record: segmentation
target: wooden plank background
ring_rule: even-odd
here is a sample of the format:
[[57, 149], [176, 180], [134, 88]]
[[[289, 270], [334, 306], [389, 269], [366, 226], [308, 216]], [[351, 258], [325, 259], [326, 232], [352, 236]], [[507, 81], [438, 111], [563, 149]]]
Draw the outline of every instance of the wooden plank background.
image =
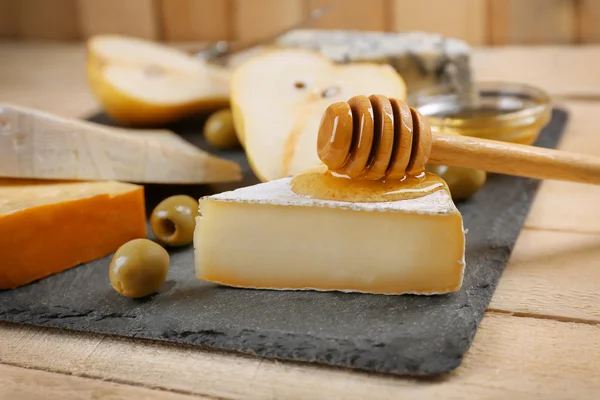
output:
[[465, 40], [472, 45], [600, 43], [600, 0], [337, 0], [67, 0], [0, 0], [0, 38], [42, 39], [47, 40], [82, 40], [99, 33], [115, 33], [134, 36], [152, 40], [175, 41], [252, 40], [275, 32], [305, 18], [312, 9], [325, 6], [332, 6], [331, 12], [315, 24], [314, 28], [349, 29], [383, 31], [412, 31], [417, 30], [440, 33]]

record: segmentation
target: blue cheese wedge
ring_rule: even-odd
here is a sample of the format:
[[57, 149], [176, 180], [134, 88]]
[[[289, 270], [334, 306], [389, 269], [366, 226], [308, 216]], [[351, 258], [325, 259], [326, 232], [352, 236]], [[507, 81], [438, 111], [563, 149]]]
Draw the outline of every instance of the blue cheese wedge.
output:
[[197, 279], [235, 287], [281, 290], [307, 290], [356, 292], [393, 295], [408, 294], [432, 295], [453, 292], [461, 288], [464, 270], [465, 238], [462, 217], [447, 192], [441, 190], [420, 198], [390, 202], [358, 203], [319, 200], [298, 195], [292, 191], [289, 177], [200, 199], [200, 215], [197, 219], [194, 241]]
[[377, 32], [342, 30], [330, 30], [307, 29], [292, 31], [278, 38], [275, 44], [286, 47], [298, 47], [316, 50], [332, 60], [339, 62], [373, 62], [388, 63], [396, 69], [407, 83], [409, 93], [428, 86], [453, 82], [466, 85], [471, 79], [470, 57], [471, 49], [467, 43], [458, 39], [445, 37], [436, 33], [414, 32], [399, 33], [393, 32]]

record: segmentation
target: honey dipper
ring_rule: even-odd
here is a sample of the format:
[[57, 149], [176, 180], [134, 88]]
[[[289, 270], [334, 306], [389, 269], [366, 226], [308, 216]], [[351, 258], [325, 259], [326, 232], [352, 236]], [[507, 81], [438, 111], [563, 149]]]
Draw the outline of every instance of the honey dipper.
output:
[[317, 148], [319, 158], [331, 171], [354, 178], [373, 180], [385, 179], [401, 179], [406, 175], [420, 175], [428, 163], [471, 168], [497, 173], [540, 179], [548, 179], [600, 184], [600, 158], [596, 157], [549, 149], [464, 136], [443, 134], [432, 132], [426, 119], [416, 110], [400, 100], [379, 95], [355, 96], [348, 101], [331, 104], [324, 113], [318, 133]]

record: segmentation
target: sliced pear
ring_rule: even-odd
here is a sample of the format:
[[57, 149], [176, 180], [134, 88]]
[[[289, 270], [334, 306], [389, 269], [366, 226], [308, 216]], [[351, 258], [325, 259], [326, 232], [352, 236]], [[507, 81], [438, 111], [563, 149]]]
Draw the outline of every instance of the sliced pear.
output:
[[352, 96], [377, 94], [402, 99], [406, 98], [406, 86], [401, 76], [390, 66], [371, 63], [335, 64], [316, 52], [299, 49], [274, 49], [243, 62], [234, 72], [231, 84], [231, 100], [236, 130], [255, 173], [263, 182], [297, 174], [321, 164], [317, 154], [317, 138], [320, 121], [328, 105], [341, 101], [348, 101]]
[[145, 40], [116, 35], [96, 35], [87, 42], [87, 73], [89, 85], [106, 113], [117, 122], [134, 126], [155, 126], [174, 121], [195, 113], [212, 110], [229, 105], [229, 93], [230, 71], [223, 67], [208, 64], [176, 49]]

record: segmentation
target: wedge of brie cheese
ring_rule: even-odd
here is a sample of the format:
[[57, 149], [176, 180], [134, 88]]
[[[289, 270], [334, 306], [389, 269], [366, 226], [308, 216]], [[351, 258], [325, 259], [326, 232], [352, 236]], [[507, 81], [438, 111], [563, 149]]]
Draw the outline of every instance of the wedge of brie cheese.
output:
[[464, 268], [465, 239], [462, 218], [448, 193], [444, 189], [416, 199], [389, 202], [367, 203], [354, 203], [313, 199], [298, 195], [292, 191], [289, 177], [200, 199], [200, 215], [197, 219], [194, 242], [197, 279], [236, 287], [287, 290], [308, 290], [358, 292], [380, 294], [440, 294], [460, 290]]

